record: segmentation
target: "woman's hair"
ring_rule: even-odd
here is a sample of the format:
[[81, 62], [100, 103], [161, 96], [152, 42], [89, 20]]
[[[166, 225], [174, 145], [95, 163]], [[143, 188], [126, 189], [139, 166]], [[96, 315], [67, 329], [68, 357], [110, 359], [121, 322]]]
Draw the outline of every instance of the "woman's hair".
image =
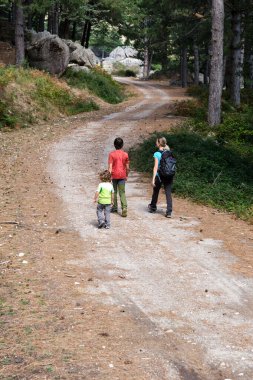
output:
[[119, 137], [115, 139], [114, 142], [114, 146], [116, 150], [121, 149], [123, 147], [124, 143], [122, 138]]
[[157, 137], [157, 141], [159, 145], [159, 146], [165, 149], [169, 149], [169, 146], [167, 145], [167, 141], [165, 137], [159, 137], [158, 139]]
[[100, 180], [103, 182], [111, 182], [111, 172], [110, 174], [109, 170], [105, 170], [99, 174]]

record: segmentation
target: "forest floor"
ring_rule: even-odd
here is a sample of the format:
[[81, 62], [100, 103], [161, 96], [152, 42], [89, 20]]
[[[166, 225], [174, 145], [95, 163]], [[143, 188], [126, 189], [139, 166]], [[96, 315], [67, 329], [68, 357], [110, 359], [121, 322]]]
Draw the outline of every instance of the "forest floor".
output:
[[0, 377], [4, 380], [71, 379], [130, 380], [253, 380], [253, 227], [231, 215], [175, 197], [173, 219], [165, 219], [165, 197], [161, 195], [158, 211], [155, 215], [146, 212], [151, 193], [150, 179], [131, 172], [127, 183], [128, 217], [112, 214], [111, 230], [98, 230], [93, 195], [98, 183], [97, 173], [106, 166], [108, 152], [113, 149], [113, 141], [116, 136], [124, 137], [126, 149], [140, 141], [151, 132], [166, 130], [180, 122], [180, 118], [172, 117], [169, 111], [174, 101], [186, 97], [182, 89], [168, 87], [165, 82], [141, 82], [128, 80], [130, 87], [137, 95], [121, 105], [106, 107], [99, 111], [59, 120], [55, 123], [0, 134], [1, 206], [0, 222], [1, 274], [2, 283], [0, 301], [1, 326], [0, 355]]

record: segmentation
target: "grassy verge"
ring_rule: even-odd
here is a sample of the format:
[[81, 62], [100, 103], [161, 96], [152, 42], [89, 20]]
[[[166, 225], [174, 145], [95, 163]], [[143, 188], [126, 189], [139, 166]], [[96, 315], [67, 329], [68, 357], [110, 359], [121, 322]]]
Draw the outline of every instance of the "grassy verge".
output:
[[65, 81], [53, 77], [46, 73], [37, 70], [12, 67], [0, 67], [0, 129], [6, 127], [11, 128], [27, 126], [36, 122], [47, 121], [57, 117], [71, 115], [83, 112], [87, 112], [99, 109], [98, 105], [94, 101], [88, 93], [84, 91], [77, 96], [73, 90], [69, 87]]
[[[197, 133], [193, 133], [186, 129], [169, 133], [163, 133], [172, 148], [177, 159], [177, 165], [178, 169], [174, 184], [174, 191], [177, 195], [189, 198], [197, 202], [209, 205], [219, 209], [229, 211], [246, 220], [253, 222], [253, 154], [242, 154], [236, 147], [220, 145], [214, 137], [204, 137]], [[132, 164], [135, 169], [142, 172], [152, 173], [153, 161], [153, 154], [155, 150], [155, 143], [157, 135], [154, 134], [140, 145], [134, 148], [130, 151], [130, 155]]]
[[64, 77], [69, 85], [81, 89], [87, 89], [93, 94], [101, 98], [108, 103], [115, 104], [119, 103], [124, 100], [124, 94], [122, 86], [113, 80], [111, 76], [102, 70], [97, 68], [87, 72], [82, 71], [76, 72], [70, 69], [67, 70]]

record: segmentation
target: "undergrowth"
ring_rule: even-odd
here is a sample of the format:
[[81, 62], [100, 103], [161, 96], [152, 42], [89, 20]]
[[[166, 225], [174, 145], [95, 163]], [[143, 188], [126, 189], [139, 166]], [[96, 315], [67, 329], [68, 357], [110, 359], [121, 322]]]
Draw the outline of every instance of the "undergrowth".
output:
[[0, 129], [5, 127], [10, 128], [21, 127], [29, 125], [41, 120], [50, 120], [52, 116], [56, 117], [62, 115], [73, 115], [82, 112], [88, 112], [99, 108], [97, 104], [86, 94], [80, 96], [76, 96], [66, 83], [44, 72], [28, 68], [18, 68], [14, 67], [0, 67]]
[[[178, 160], [178, 171], [174, 184], [174, 192], [181, 196], [190, 198], [197, 202], [210, 205], [216, 208], [232, 212], [238, 216], [253, 223], [253, 108], [252, 104], [253, 92], [248, 90], [242, 90], [242, 106], [236, 110], [225, 95], [222, 100], [222, 124], [211, 128], [207, 122], [208, 90], [205, 86], [193, 86], [188, 89], [188, 94], [194, 98], [174, 104], [173, 114], [188, 117], [181, 127], [176, 129], [170, 133], [164, 133]], [[131, 151], [131, 157], [132, 163], [137, 170], [151, 173], [153, 164], [152, 154], [155, 149], [155, 134]]]
[[[237, 149], [218, 144], [216, 140], [212, 137], [205, 138], [196, 133], [193, 133], [182, 129], [182, 130], [164, 134], [177, 159], [177, 172], [174, 183], [174, 191], [177, 195], [190, 198], [194, 201], [212, 206], [219, 209], [229, 211], [246, 220], [253, 222], [253, 154], [249, 155], [241, 154]], [[156, 135], [151, 135], [151, 137], [130, 151], [132, 166], [138, 171], [143, 172], [152, 173], [153, 161], [153, 154], [156, 149], [155, 147]]]
[[115, 104], [119, 103], [124, 100], [124, 93], [121, 85], [114, 81], [111, 76], [101, 69], [97, 68], [92, 69], [90, 72], [79, 71], [75, 71], [70, 68], [65, 73], [64, 77], [69, 85], [81, 89], [87, 89], [93, 94], [101, 98], [108, 103]]

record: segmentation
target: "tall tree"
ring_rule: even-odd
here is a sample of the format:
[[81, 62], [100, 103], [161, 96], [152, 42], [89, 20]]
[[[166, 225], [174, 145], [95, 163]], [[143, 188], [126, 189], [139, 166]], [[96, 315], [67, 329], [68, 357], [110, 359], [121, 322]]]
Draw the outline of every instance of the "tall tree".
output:
[[221, 120], [221, 102], [223, 83], [223, 49], [224, 27], [224, 0], [212, 0], [212, 30], [211, 53], [211, 62], [210, 79], [209, 92], [208, 115], [208, 119], [209, 125], [213, 126], [219, 124]]
[[21, 66], [24, 62], [25, 58], [25, 53], [24, 32], [24, 17], [22, 0], [17, 0], [15, 3], [15, 38], [16, 58], [16, 64], [17, 66]]

